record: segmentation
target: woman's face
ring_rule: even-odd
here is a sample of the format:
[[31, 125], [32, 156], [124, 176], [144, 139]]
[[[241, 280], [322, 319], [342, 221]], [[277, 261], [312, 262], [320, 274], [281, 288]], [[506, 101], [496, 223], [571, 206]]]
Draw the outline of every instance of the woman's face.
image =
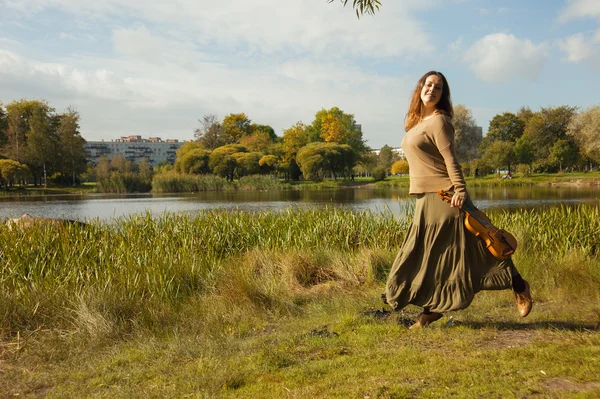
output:
[[423, 103], [426, 108], [435, 108], [436, 104], [440, 101], [442, 95], [443, 89], [443, 83], [442, 78], [434, 74], [427, 77], [424, 85], [421, 91], [420, 97]]

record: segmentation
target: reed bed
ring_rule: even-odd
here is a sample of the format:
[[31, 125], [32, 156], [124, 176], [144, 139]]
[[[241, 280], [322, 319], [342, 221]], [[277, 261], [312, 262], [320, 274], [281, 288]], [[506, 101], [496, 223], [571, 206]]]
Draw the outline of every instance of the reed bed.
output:
[[159, 193], [199, 192], [200, 191], [221, 191], [235, 188], [225, 179], [214, 175], [181, 174], [174, 172], [155, 174], [152, 181], [152, 191]]
[[[35, 226], [26, 230], [11, 231], [0, 226], [0, 284], [2, 288], [0, 299], [1, 336], [52, 326], [97, 334], [144, 327], [154, 329], [169, 325], [188, 309], [202, 320], [202, 329], [240, 328], [252, 317], [302, 311], [303, 304], [329, 297], [332, 293], [374, 287], [382, 284], [408, 227], [407, 219], [394, 217], [391, 213], [356, 212], [334, 209], [277, 211], [275, 212], [207, 211], [194, 216], [167, 213], [156, 219], [148, 214], [116, 220], [108, 225], [93, 221], [87, 226]], [[515, 235], [521, 244], [514, 259], [525, 277], [536, 279], [536, 292], [548, 296], [567, 289], [577, 289], [597, 301], [600, 284], [600, 269], [597, 250], [600, 243], [600, 206], [583, 205], [550, 209], [543, 212], [524, 211], [491, 215], [492, 221]]]

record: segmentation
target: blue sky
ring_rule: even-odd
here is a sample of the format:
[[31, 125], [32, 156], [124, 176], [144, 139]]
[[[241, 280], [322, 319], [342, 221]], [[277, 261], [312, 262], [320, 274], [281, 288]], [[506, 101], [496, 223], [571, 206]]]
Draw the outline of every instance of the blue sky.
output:
[[493, 115], [527, 106], [534, 110], [550, 106], [568, 105], [582, 107], [600, 104], [600, 0], [383, 0], [380, 13], [356, 19], [351, 8], [321, 0], [177, 0], [161, 1], [129, 0], [0, 0], [0, 100], [5, 104], [18, 98], [45, 99], [60, 112], [73, 105], [81, 115], [81, 133], [86, 140], [109, 140], [133, 134], [190, 140], [203, 115], [212, 113], [221, 118], [230, 113], [245, 112], [253, 122], [272, 125], [278, 135], [298, 121], [310, 124], [318, 110], [335, 106], [355, 116], [370, 147], [398, 146], [404, 133], [402, 126], [410, 94], [419, 76], [431, 69], [443, 71], [449, 81], [454, 104], [466, 105], [485, 132]]

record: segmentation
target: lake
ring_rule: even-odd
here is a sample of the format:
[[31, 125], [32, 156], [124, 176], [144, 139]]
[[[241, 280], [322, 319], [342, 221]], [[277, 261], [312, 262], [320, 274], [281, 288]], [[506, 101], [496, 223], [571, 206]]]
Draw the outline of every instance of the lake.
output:
[[[165, 212], [177, 212], [192, 215], [204, 210], [219, 209], [235, 209], [251, 211], [279, 211], [291, 208], [316, 208], [335, 207], [361, 211], [390, 212], [400, 216], [404, 215], [409, 200], [408, 189], [344, 188], [340, 189], [316, 190], [248, 191], [207, 192], [183, 194], [130, 194], [126, 195], [104, 194], [41, 196], [0, 197], [0, 219], [15, 218], [25, 213], [37, 216], [65, 218], [83, 221], [94, 219], [105, 221], [149, 212], [154, 216], [159, 216]], [[530, 187], [469, 188], [469, 192], [478, 208], [491, 212], [503, 210], [513, 211], [519, 209], [541, 209], [548, 207], [586, 203], [598, 204], [600, 200], [600, 186], [534, 186]]]

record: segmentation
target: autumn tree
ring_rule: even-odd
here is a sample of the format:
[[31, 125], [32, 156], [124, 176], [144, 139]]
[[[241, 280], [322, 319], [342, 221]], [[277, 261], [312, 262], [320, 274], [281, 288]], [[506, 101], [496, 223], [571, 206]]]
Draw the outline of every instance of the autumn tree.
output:
[[194, 148], [188, 151], [187, 151], [181, 156], [176, 158], [175, 166], [175, 170], [180, 173], [193, 174], [206, 174], [210, 172], [209, 164], [209, 160], [211, 152], [202, 148]]
[[454, 143], [457, 159], [461, 162], [469, 162], [477, 156], [477, 149], [482, 140], [481, 130], [473, 117], [470, 109], [460, 103], [454, 107], [454, 116], [452, 122], [455, 130]]
[[211, 150], [226, 144], [225, 140], [222, 133], [221, 125], [215, 114], [206, 114], [199, 122], [201, 126], [194, 131], [194, 139], [198, 142], [206, 149]]
[[331, 174], [335, 180], [339, 175], [350, 173], [356, 162], [356, 153], [349, 145], [345, 144], [332, 143], [314, 142], [305, 146], [298, 151], [297, 160], [304, 176], [307, 180], [322, 181], [326, 174]]
[[588, 108], [580, 112], [572, 118], [568, 126], [567, 133], [570, 137], [572, 137], [579, 146], [583, 154], [595, 162], [600, 162], [600, 105], [596, 105]]
[[296, 157], [299, 150], [310, 142], [309, 132], [306, 125], [301, 122], [298, 122], [283, 132], [282, 155], [282, 163], [281, 167], [286, 170], [287, 170], [286, 177], [296, 180], [300, 177], [301, 173], [298, 165], [296, 161]]
[[405, 160], [399, 160], [395, 162], [394, 162], [391, 167], [391, 174], [408, 174], [409, 172], [409, 165], [407, 161]]
[[239, 143], [240, 139], [245, 136], [251, 134], [251, 120], [243, 113], [233, 113], [226, 116], [223, 120], [221, 127], [221, 134], [223, 138], [224, 143], [227, 144]]
[[20, 163], [14, 160], [8, 159], [0, 159], [0, 187], [4, 186], [8, 188], [16, 183], [25, 179], [29, 176], [29, 169], [27, 166]]
[[246, 148], [238, 144], [230, 144], [228, 145], [222, 146], [212, 151], [209, 158], [209, 167], [214, 174], [225, 178], [230, 181], [233, 181], [237, 166], [237, 162], [234, 156], [234, 154], [241, 152], [247, 152]]
[[318, 141], [324, 141], [330, 143], [348, 144], [359, 156], [366, 152], [368, 149], [362, 135], [362, 131], [356, 123], [354, 115], [345, 113], [336, 106], [328, 110], [322, 109], [316, 113], [314, 121], [307, 130], [311, 142]]

